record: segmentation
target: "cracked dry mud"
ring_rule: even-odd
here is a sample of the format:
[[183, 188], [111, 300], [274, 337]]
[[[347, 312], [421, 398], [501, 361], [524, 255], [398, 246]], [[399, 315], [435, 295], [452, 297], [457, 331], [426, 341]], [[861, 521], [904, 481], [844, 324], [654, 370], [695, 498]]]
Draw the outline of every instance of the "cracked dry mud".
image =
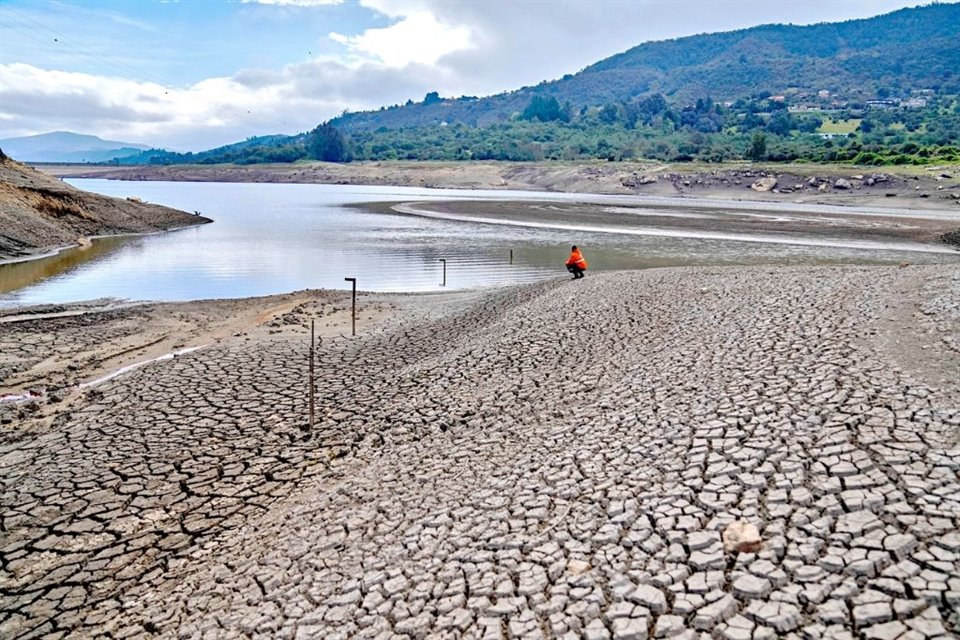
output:
[[[954, 636], [960, 623], [960, 394], [960, 268], [687, 268], [614, 273], [440, 300], [378, 324], [353, 340], [328, 340], [319, 348], [318, 425], [307, 430], [303, 338], [283, 336], [228, 342], [109, 381], [45, 432], [2, 446], [0, 636], [432, 638], [835, 638], [922, 639]], [[720, 534], [736, 518], [757, 524], [764, 542], [757, 553], [725, 553]], [[908, 356], [917, 350], [937, 352], [936, 361]]]

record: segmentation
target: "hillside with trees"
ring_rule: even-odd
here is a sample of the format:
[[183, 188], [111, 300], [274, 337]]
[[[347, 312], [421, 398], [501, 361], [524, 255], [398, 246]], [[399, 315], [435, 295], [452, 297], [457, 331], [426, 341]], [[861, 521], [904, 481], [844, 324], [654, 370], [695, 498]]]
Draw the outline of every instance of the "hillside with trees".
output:
[[862, 20], [809, 26], [767, 25], [743, 30], [646, 43], [557, 80], [489, 97], [444, 98], [430, 91], [422, 100], [366, 112], [345, 114], [298, 136], [265, 136], [197, 154], [178, 154], [154, 149], [116, 162], [122, 164], [289, 162], [304, 159], [343, 162], [354, 160], [512, 160], [517, 161], [599, 159], [615, 161], [639, 157], [660, 160], [720, 162], [733, 159], [840, 162], [870, 165], [936, 164], [960, 162], [960, 4], [935, 4]]
[[477, 126], [508, 120], [523, 111], [534, 96], [551, 97], [575, 109], [619, 102], [631, 102], [656, 93], [665, 96], [672, 104], [686, 105], [707, 95], [723, 103], [766, 91], [771, 95], [814, 93], [825, 90], [851, 101], [865, 101], [883, 92], [893, 96], [908, 93], [913, 89], [934, 89], [957, 95], [960, 91], [960, 4], [937, 4], [895, 12], [867, 19], [807, 26], [767, 25], [741, 30], [646, 43], [557, 80], [481, 99], [467, 96], [399, 105], [375, 111], [343, 114], [331, 123], [346, 133], [383, 127], [393, 128], [460, 123]]

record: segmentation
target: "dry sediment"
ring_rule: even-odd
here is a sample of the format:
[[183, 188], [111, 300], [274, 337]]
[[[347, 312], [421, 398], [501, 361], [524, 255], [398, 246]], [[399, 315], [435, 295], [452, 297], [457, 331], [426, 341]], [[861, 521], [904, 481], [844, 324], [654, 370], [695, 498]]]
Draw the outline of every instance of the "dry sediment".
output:
[[[831, 204], [855, 206], [907, 207], [915, 209], [950, 209], [960, 206], [960, 178], [955, 167], [931, 167], [902, 174], [860, 167], [812, 164], [727, 166], [678, 164], [664, 165], [650, 161], [616, 162], [494, 162], [387, 161], [344, 163], [307, 162], [247, 165], [188, 165], [115, 167], [86, 165], [39, 167], [44, 171], [56, 176], [141, 180], [344, 184], [353, 185], [382, 185], [439, 188], [549, 191], [553, 192], [694, 197]], [[751, 187], [761, 181], [768, 185], [758, 190]]]
[[[318, 425], [307, 429], [302, 334], [229, 341], [107, 382], [52, 422], [49, 431], [1, 447], [0, 636], [89, 635], [188, 637], [459, 637], [766, 638], [791, 633], [813, 638], [944, 638], [957, 631], [960, 590], [960, 375], [960, 268], [944, 267], [878, 267], [670, 269], [600, 274], [578, 282], [556, 281], [498, 292], [430, 298], [352, 339], [326, 339], [319, 348]], [[757, 524], [764, 542], [756, 553], [725, 553], [720, 534], [736, 518]], [[911, 357], [933, 349], [938, 360]]]
[[133, 199], [125, 200], [84, 192], [47, 175], [8, 158], [0, 152], [0, 261], [33, 258], [67, 246], [89, 244], [89, 236], [148, 233], [211, 222], [208, 218]]

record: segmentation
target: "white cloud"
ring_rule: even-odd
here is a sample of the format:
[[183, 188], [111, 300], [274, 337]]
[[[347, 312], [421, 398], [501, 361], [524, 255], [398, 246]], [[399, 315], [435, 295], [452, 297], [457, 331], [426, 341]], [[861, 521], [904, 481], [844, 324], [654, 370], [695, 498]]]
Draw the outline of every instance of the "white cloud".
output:
[[400, 71], [381, 64], [359, 63], [348, 65], [334, 59], [319, 59], [273, 71], [248, 70], [228, 78], [210, 78], [183, 88], [164, 87], [158, 84], [82, 73], [47, 70], [23, 63], [0, 64], [0, 92], [4, 96], [0, 110], [0, 139], [65, 129], [109, 138], [186, 150], [200, 150], [267, 133], [296, 133], [310, 129], [347, 108], [356, 110], [380, 105], [387, 96], [394, 102], [404, 101], [412, 89], [421, 96], [433, 85], [424, 84], [430, 70], [414, 64]]
[[336, 5], [342, 4], [345, 0], [240, 0], [245, 4], [259, 4], [281, 6], [310, 7]]
[[[443, 96], [484, 95], [556, 78], [647, 40], [733, 29], [774, 21], [804, 23], [864, 17], [908, 5], [906, 0], [866, 0], [859, 2], [777, 3], [777, 11], [771, 15], [769, 0], [666, 0], [537, 2], [509, 0], [358, 0], [360, 5], [378, 16], [357, 33], [331, 16], [318, 19], [317, 38], [328, 38], [326, 51], [342, 47], [340, 55], [327, 55], [277, 68], [240, 69], [179, 88], [104, 76], [92, 68], [86, 73], [65, 72], [20, 62], [0, 66], [0, 138], [65, 129], [135, 142], [196, 150], [236, 141], [252, 135], [305, 131], [345, 110], [374, 109], [438, 90]], [[304, 7], [338, 4], [344, 0], [243, 0], [263, 4]], [[228, 30], [216, 37], [236, 37]]]
[[398, 22], [383, 28], [368, 29], [356, 36], [346, 36], [335, 32], [328, 34], [331, 39], [346, 46], [351, 53], [363, 58], [373, 59], [392, 67], [402, 67], [412, 63], [432, 65], [447, 54], [472, 48], [471, 29], [465, 25], [456, 26], [440, 22], [430, 11], [413, 11], [403, 16]]

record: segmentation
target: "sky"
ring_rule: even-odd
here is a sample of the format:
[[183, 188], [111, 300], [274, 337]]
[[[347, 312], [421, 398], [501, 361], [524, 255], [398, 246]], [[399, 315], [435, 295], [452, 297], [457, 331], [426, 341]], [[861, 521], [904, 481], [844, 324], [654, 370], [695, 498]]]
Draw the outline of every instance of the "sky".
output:
[[302, 133], [341, 113], [424, 99], [426, 92], [438, 91], [441, 96], [488, 95], [557, 78], [644, 42], [774, 23], [807, 24], [868, 17], [927, 2], [887, 0], [404, 0], [0, 0], [0, 139], [63, 130], [182, 151], [207, 149], [257, 135]]

